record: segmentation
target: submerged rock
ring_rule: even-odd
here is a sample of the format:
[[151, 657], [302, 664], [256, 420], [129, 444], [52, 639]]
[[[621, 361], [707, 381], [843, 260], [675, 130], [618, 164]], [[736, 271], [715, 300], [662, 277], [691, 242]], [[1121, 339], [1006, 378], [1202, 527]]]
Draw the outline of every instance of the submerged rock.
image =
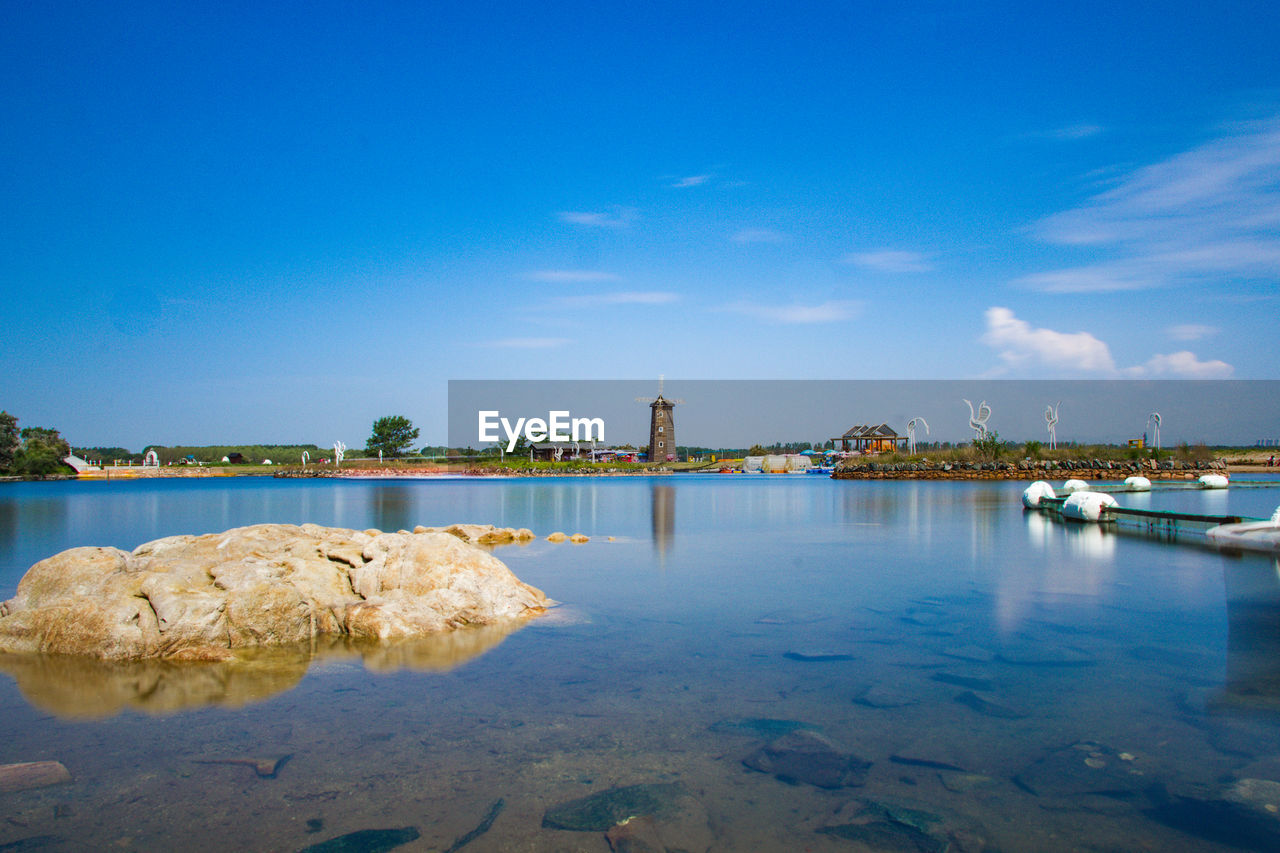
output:
[[35, 564], [24, 576], [14, 597], [0, 606], [0, 652], [34, 652], [91, 656], [106, 660], [161, 658], [179, 660], [231, 660], [238, 648], [311, 642], [323, 634], [383, 640], [416, 636], [473, 624], [488, 624], [540, 614], [549, 603], [541, 591], [520, 582], [503, 563], [484, 550], [446, 532], [386, 533], [302, 525], [263, 524], [200, 536], [175, 536], [144, 544], [131, 553], [110, 547], [76, 547]]
[[871, 763], [841, 750], [826, 737], [811, 731], [796, 731], [779, 738], [755, 751], [743, 759], [743, 764], [751, 769], [771, 774], [783, 781], [804, 783], [823, 788], [837, 788], [863, 785]]
[[352, 832], [303, 848], [299, 853], [383, 853], [415, 840], [420, 836], [419, 830], [413, 826], [395, 829], [369, 829]]
[[659, 818], [675, 817], [682, 809], [682, 800], [687, 797], [684, 787], [676, 783], [656, 783], [617, 787], [563, 803], [545, 811], [542, 823], [543, 828], [577, 831], [604, 832], [629, 819], [647, 816]]
[[1127, 752], [1120, 752], [1099, 743], [1084, 741], [1053, 751], [1018, 773], [1013, 780], [1015, 784], [1032, 794], [1043, 797], [1061, 797], [1081, 795], [1093, 795], [1124, 799], [1135, 795], [1151, 786], [1153, 781], [1146, 773], [1146, 762]]
[[728, 718], [712, 724], [709, 729], [714, 732], [748, 736], [772, 740], [795, 731], [804, 730], [819, 731], [821, 727], [793, 720], [766, 718]]
[[867, 707], [879, 709], [888, 709], [911, 706], [919, 703], [919, 699], [916, 695], [895, 688], [878, 685], [865, 688], [857, 693], [853, 698], [853, 702]]
[[971, 691], [967, 691], [955, 697], [955, 701], [983, 715], [1003, 719], [1023, 719], [1027, 717], [1025, 713], [980, 697]]

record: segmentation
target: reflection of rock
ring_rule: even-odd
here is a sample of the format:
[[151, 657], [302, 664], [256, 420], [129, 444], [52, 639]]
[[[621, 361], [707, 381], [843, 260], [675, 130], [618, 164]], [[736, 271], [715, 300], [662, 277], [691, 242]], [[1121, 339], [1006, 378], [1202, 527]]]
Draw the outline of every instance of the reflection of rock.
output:
[[81, 656], [24, 654], [0, 656], [0, 670], [13, 678], [29, 703], [63, 717], [86, 718], [111, 716], [127, 709], [160, 715], [205, 706], [238, 707], [258, 702], [297, 686], [313, 660], [359, 657], [368, 669], [385, 673], [401, 670], [446, 671], [490, 650], [512, 632], [527, 624], [527, 620], [512, 620], [398, 641], [355, 641], [344, 637], [318, 638], [317, 643], [287, 647], [265, 647], [239, 650], [235, 660], [215, 662], [180, 662], [161, 660], [107, 661]]
[[309, 642], [324, 634], [380, 639], [403, 638], [542, 613], [547, 601], [541, 592], [520, 582], [502, 563], [485, 551], [445, 532], [388, 533], [293, 525], [258, 525], [205, 536], [175, 536], [142, 545], [131, 553], [112, 548], [75, 548], [35, 564], [19, 583], [17, 595], [0, 607], [0, 651], [87, 655], [110, 660], [143, 659], [228, 660], [235, 649]]

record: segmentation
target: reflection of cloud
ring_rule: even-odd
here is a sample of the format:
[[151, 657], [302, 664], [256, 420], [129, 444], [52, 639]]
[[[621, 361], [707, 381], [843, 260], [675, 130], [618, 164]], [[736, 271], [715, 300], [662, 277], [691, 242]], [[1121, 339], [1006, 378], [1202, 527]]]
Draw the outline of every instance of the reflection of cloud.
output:
[[1274, 282], [1280, 263], [1280, 192], [1280, 117], [1235, 128], [1233, 132], [1163, 161], [1134, 170], [1079, 207], [1046, 217], [1035, 226], [1034, 233], [1050, 243], [1087, 247], [1114, 252], [1112, 258], [1023, 277], [1021, 282], [1037, 289], [1059, 292], [1091, 292], [1158, 287], [1180, 282], [1256, 277]]
[[1009, 308], [989, 307], [985, 313], [987, 330], [979, 340], [997, 351], [1003, 365], [1002, 370], [1040, 367], [1079, 373], [1093, 373], [1108, 377], [1213, 379], [1229, 377], [1234, 367], [1220, 360], [1201, 361], [1189, 351], [1155, 355], [1142, 365], [1118, 369], [1107, 344], [1088, 332], [1067, 333], [1045, 328], [1037, 328], [1018, 318]]
[[615, 274], [603, 271], [589, 270], [541, 270], [527, 273], [525, 278], [535, 281], [551, 283], [581, 283], [615, 281], [620, 277]]
[[838, 322], [853, 319], [861, 313], [863, 302], [856, 300], [831, 300], [815, 305], [779, 305], [760, 303], [739, 302], [729, 306], [729, 310], [768, 322], [783, 324], [812, 324]]
[[930, 271], [934, 268], [925, 255], [916, 252], [886, 249], [882, 250], [852, 253], [844, 257], [844, 262], [877, 272], [896, 273], [914, 273]]
[[562, 222], [591, 227], [598, 227], [616, 229], [628, 227], [635, 220], [635, 211], [631, 209], [618, 207], [609, 212], [593, 211], [562, 211], [558, 215]]

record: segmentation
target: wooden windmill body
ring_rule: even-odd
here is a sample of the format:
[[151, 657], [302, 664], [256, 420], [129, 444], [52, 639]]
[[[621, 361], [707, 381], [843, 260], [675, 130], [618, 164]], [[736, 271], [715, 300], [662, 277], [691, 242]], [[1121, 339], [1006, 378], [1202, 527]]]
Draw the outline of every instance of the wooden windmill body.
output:
[[649, 435], [648, 458], [650, 462], [677, 462], [677, 450], [673, 410], [675, 405], [682, 404], [684, 400], [670, 400], [664, 397], [662, 391], [663, 379], [660, 375], [658, 398], [636, 398], [637, 402], [650, 404], [651, 414]]

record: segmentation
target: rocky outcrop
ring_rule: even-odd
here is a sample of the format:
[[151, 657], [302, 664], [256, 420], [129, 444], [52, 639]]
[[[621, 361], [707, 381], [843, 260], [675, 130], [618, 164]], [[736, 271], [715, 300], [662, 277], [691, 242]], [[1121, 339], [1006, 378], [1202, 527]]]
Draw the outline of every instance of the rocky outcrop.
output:
[[175, 536], [147, 543], [130, 552], [108, 547], [76, 547], [35, 564], [22, 579], [15, 597], [0, 606], [0, 652], [36, 652], [93, 656], [102, 659], [230, 660], [237, 649], [311, 642], [324, 635], [390, 640], [539, 615], [549, 603], [542, 592], [519, 581], [500, 560], [467, 540], [508, 539], [490, 528], [395, 533], [270, 524], [199, 536]]

